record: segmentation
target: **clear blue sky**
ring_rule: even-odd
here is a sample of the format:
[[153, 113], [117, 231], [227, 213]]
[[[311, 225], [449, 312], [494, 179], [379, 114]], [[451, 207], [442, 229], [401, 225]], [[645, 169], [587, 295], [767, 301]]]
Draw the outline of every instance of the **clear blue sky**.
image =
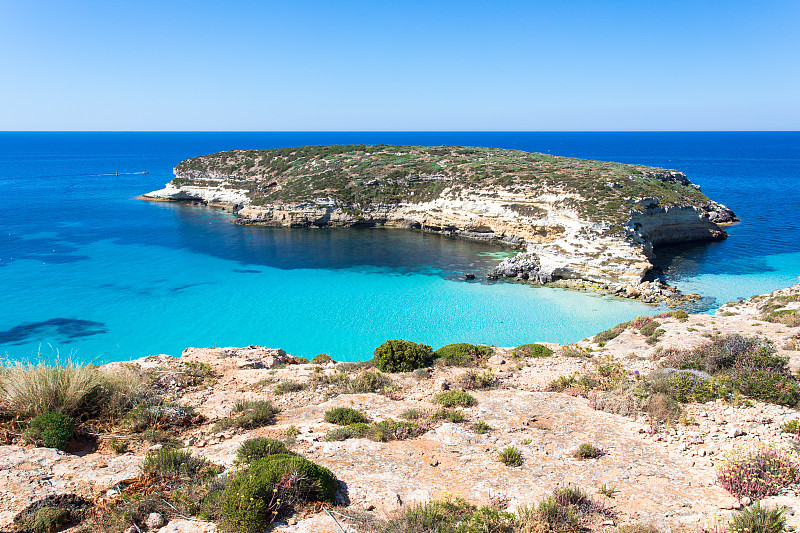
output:
[[395, 1], [128, 1], [36, 1], [0, 0], [0, 130], [800, 130], [800, 1], [551, 1], [547, 2]]

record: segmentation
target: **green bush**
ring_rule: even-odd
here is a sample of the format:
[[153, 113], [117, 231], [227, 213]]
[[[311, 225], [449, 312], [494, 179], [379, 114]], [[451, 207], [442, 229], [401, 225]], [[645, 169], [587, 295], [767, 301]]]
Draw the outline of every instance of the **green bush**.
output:
[[246, 440], [241, 444], [237, 451], [237, 458], [240, 462], [247, 463], [251, 463], [258, 459], [271, 455], [282, 454], [289, 454], [286, 444], [282, 441], [264, 437], [259, 437]]
[[508, 466], [516, 467], [523, 465], [523, 459], [521, 453], [519, 449], [512, 445], [500, 450], [498, 453], [498, 457], [499, 461]]
[[800, 434], [800, 420], [796, 419], [792, 419], [783, 423], [781, 427], [783, 433]]
[[652, 320], [640, 328], [640, 333], [644, 336], [649, 337], [653, 336], [656, 330], [660, 327], [660, 323], [654, 320]]
[[476, 405], [477, 401], [473, 396], [463, 391], [453, 390], [455, 391], [445, 391], [434, 396], [433, 401], [445, 407], [452, 407], [461, 406], [466, 407]]
[[512, 357], [517, 358], [526, 358], [530, 357], [539, 358], [548, 357], [553, 354], [553, 350], [543, 345], [534, 343], [532, 344], [527, 344], [516, 347], [512, 351]]
[[473, 429], [476, 433], [480, 434], [484, 434], [489, 432], [492, 429], [485, 421], [479, 420], [473, 424]]
[[668, 389], [668, 393], [672, 398], [681, 403], [698, 402], [703, 403], [715, 399], [717, 396], [713, 380], [707, 379], [687, 371], [682, 372], [677, 372], [667, 378]]
[[332, 362], [332, 358], [327, 354], [322, 353], [315, 356], [311, 359], [311, 363], [314, 364], [323, 365]]
[[31, 420], [28, 435], [35, 440], [43, 442], [44, 446], [51, 448], [55, 448], [65, 450], [73, 435], [75, 428], [75, 423], [73, 418], [60, 412], [46, 412], [36, 416]]
[[345, 426], [356, 423], [361, 423], [366, 422], [366, 418], [364, 414], [354, 409], [346, 407], [339, 407], [329, 410], [324, 413], [324, 417], [327, 422], [339, 425]]
[[466, 343], [454, 343], [443, 346], [434, 353], [435, 357], [443, 360], [445, 364], [452, 366], [475, 366], [483, 362], [487, 357], [491, 356], [493, 352], [491, 347]]
[[40, 509], [34, 514], [25, 520], [25, 526], [32, 533], [54, 533], [60, 530], [70, 519], [70, 514], [68, 510], [61, 508], [49, 506], [45, 506]]
[[343, 441], [352, 438], [363, 438], [367, 436], [370, 430], [370, 425], [365, 423], [355, 423], [350, 425], [334, 429], [328, 432], [323, 438], [322, 440], [331, 442], [336, 441]]
[[310, 362], [307, 358], [300, 356], [295, 356], [294, 358], [293, 356], [291, 363], [294, 364], [307, 364]]
[[409, 341], [401, 340], [388, 340], [374, 350], [374, 362], [377, 368], [384, 372], [410, 372], [418, 368], [422, 368], [430, 365], [433, 359], [433, 353], [431, 347], [422, 343], [418, 344]]
[[330, 470], [298, 456], [282, 454], [276, 454], [256, 460], [245, 470], [235, 475], [223, 489], [220, 499], [220, 507], [222, 518], [222, 527], [230, 531], [246, 533], [258, 533], [266, 529], [282, 509], [296, 501], [321, 501], [333, 503], [339, 482]]
[[734, 513], [733, 518], [728, 525], [732, 533], [783, 533], [786, 524], [785, 508], [777, 509], [779, 508], [768, 509], [761, 507], [760, 501], [756, 501], [754, 504], [740, 512]]
[[592, 459], [600, 457], [606, 454], [602, 449], [595, 446], [590, 443], [582, 443], [578, 448], [575, 453], [576, 458], [581, 459]]
[[149, 473], [164, 477], [173, 476], [187, 476], [193, 479], [204, 479], [212, 477], [219, 473], [219, 469], [205, 458], [192, 455], [191, 451], [180, 450], [169, 448], [162, 448], [157, 450], [148, 451], [145, 456], [142, 468], [145, 473]]
[[753, 399], [785, 406], [796, 406], [800, 400], [800, 386], [794, 377], [783, 372], [768, 369], [740, 368], [729, 372], [720, 377], [720, 381], [732, 392], [736, 392]]

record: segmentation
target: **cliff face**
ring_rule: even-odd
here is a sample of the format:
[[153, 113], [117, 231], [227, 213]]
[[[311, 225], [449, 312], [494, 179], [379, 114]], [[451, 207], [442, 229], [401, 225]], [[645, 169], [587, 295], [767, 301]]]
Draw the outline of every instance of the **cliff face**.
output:
[[510, 244], [526, 249], [517, 257], [500, 265], [496, 273], [545, 283], [562, 279], [586, 280], [606, 285], [637, 285], [652, 266], [652, 246], [657, 244], [726, 238], [726, 233], [717, 225], [737, 220], [730, 210], [708, 199], [681, 172], [639, 166], [572, 159], [508, 150], [454, 147], [333, 146], [225, 152], [187, 160], [175, 167], [175, 179], [164, 189], [146, 194], [143, 199], [193, 202], [223, 206], [236, 213], [238, 224], [293, 227], [397, 226]]

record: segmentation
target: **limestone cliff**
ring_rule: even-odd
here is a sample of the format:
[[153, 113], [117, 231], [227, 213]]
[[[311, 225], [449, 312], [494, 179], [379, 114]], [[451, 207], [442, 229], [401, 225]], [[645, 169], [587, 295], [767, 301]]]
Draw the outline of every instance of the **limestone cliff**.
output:
[[164, 189], [143, 195], [145, 199], [221, 205], [237, 214], [237, 224], [294, 227], [396, 226], [511, 244], [526, 249], [518, 257], [501, 265], [496, 273], [546, 283], [561, 279], [580, 279], [607, 285], [638, 285], [652, 266], [652, 246], [657, 244], [726, 238], [726, 232], [717, 225], [737, 221], [732, 211], [710, 200], [680, 172], [650, 167], [568, 158], [495, 148], [378, 146], [323, 146], [222, 152], [185, 160], [174, 168], [175, 178]]

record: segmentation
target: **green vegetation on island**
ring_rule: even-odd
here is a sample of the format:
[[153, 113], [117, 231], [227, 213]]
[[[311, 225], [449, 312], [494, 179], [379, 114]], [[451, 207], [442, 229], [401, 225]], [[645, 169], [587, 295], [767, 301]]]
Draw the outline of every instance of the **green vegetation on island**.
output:
[[[644, 206], [630, 200], [653, 198], [662, 206], [703, 206], [711, 202], [679, 172], [652, 167], [572, 158], [498, 148], [446, 146], [429, 147], [380, 145], [328, 145], [270, 149], [224, 151], [188, 159], [175, 166], [176, 178], [171, 182], [175, 186], [218, 187], [245, 190], [254, 205], [281, 204], [312, 204], [324, 209], [338, 207], [357, 217], [360, 210], [368, 210], [380, 205], [389, 206], [430, 201], [446, 193], [456, 197], [461, 191], [503, 189], [532, 196], [559, 193], [563, 207], [576, 210], [589, 220], [620, 224], [628, 219], [631, 210], [643, 210]], [[521, 203], [506, 206], [521, 215], [534, 218], [547, 214], [541, 206]]]

